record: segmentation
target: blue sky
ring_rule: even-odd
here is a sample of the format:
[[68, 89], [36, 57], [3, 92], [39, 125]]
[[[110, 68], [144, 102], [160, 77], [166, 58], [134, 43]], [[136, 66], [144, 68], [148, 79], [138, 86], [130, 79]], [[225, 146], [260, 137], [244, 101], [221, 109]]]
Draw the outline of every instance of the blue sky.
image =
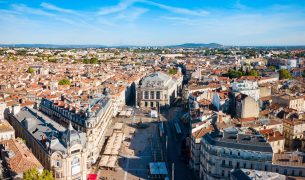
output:
[[226, 45], [305, 45], [305, 0], [186, 0], [81, 0], [0, 0], [0, 43], [32, 43], [55, 44], [90, 44], [113, 45], [168, 45], [192, 42], [197, 43], [207, 43], [214, 42]]

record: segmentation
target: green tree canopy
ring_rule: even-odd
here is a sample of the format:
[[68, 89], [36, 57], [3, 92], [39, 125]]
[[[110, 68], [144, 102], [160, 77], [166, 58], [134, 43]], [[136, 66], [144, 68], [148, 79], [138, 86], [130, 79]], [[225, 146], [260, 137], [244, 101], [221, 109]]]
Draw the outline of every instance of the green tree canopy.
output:
[[169, 69], [168, 73], [172, 75], [175, 75], [177, 73], [177, 69], [176, 68], [173, 68]]
[[31, 169], [27, 170], [29, 171], [24, 172], [23, 177], [24, 180], [55, 180], [54, 176], [53, 178], [53, 173], [50, 171], [45, 169], [42, 173], [38, 173], [40, 172], [36, 169], [35, 168]]
[[279, 79], [292, 79], [292, 77], [289, 71], [285, 69], [281, 69], [280, 71], [279, 69]]
[[230, 78], [238, 78], [244, 75], [244, 73], [243, 72], [239, 70], [235, 70], [229, 69], [228, 73], [226, 75]]
[[258, 71], [254, 70], [250, 70], [249, 72], [248, 70], [248, 74], [245, 75], [247, 76], [259, 76], [259, 75]]
[[35, 169], [29, 169], [28, 171], [24, 172], [23, 177], [24, 180], [33, 180], [36, 179], [34, 180], [38, 179], [39, 175], [39, 174], [38, 170], [34, 168]]
[[273, 71], [277, 70], [276, 69], [274, 66], [270, 66], [267, 68]]
[[53, 174], [52, 171], [51, 171], [44, 169], [42, 173], [41, 173], [39, 177], [41, 177], [38, 179], [45, 180], [54, 180]]
[[98, 63], [98, 59], [96, 58], [93, 58], [89, 59], [84, 59], [83, 62], [85, 64], [97, 64]]
[[71, 83], [69, 79], [61, 79], [58, 83], [58, 85], [70, 85]]
[[30, 67], [29, 67], [27, 71], [29, 73], [34, 73], [34, 69]]

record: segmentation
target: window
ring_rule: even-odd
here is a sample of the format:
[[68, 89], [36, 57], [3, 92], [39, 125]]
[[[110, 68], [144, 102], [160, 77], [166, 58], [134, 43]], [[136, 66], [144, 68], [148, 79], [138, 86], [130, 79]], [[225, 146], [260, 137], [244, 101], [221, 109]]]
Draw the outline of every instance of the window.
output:
[[287, 175], [287, 169], [284, 169], [284, 175]]
[[243, 163], [243, 168], [246, 168], [246, 163]]
[[59, 167], [60, 169], [61, 165], [61, 161], [59, 160], [55, 160], [54, 164], [56, 166], [54, 167]]
[[160, 99], [160, 91], [157, 91], [156, 94], [156, 99]]
[[263, 170], [267, 171], [268, 167], [269, 166], [265, 165], [265, 169]]
[[223, 177], [225, 173], [223, 169], [221, 175]]
[[229, 166], [232, 166], [232, 161], [229, 161]]
[[222, 165], [225, 165], [225, 160], [222, 160]]
[[240, 152], [238, 152], [238, 156], [240, 156]]
[[154, 103], [152, 102], [150, 102], [150, 107], [154, 107]]
[[74, 175], [80, 173], [80, 159], [78, 157], [74, 157], [71, 163], [71, 174]]
[[144, 99], [149, 99], [148, 95], [149, 93], [150, 92], [146, 91], [144, 93]]
[[291, 175], [294, 176], [295, 172], [293, 169]]
[[150, 99], [155, 99], [154, 95], [155, 95], [154, 91], [151, 91], [150, 94]]
[[238, 161], [236, 164], [236, 168], [239, 168], [240, 166]]
[[253, 164], [251, 163], [250, 165], [250, 169], [253, 169]]
[[299, 171], [299, 176], [302, 176], [302, 170]]
[[149, 106], [148, 105], [147, 101], [146, 103], [145, 101], [145, 107]]
[[75, 150], [71, 151], [71, 154], [74, 154], [80, 152], [79, 148], [78, 150]]

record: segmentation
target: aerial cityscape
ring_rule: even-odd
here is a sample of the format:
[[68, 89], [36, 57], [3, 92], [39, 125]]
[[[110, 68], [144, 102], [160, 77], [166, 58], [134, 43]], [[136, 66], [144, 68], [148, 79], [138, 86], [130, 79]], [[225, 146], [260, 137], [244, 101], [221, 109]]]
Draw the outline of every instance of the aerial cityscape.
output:
[[152, 0], [66, 1], [0, 0], [0, 180], [172, 180], [305, 180], [305, 1], [291, 0], [227, 0], [207, 0], [173, 1]]

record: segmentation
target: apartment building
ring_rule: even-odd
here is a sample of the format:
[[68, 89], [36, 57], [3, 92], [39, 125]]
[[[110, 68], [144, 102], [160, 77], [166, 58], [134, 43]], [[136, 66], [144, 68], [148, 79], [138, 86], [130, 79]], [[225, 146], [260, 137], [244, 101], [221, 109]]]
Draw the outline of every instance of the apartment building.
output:
[[200, 168], [200, 179], [205, 180], [222, 179], [226, 179], [230, 178], [230, 174], [231, 169], [236, 168], [252, 169], [263, 170], [267, 171], [271, 169], [272, 161], [272, 149], [263, 136], [258, 134], [254, 129], [248, 128], [240, 129], [242, 128], [227, 128], [221, 131], [219, 131], [216, 126], [215, 131], [208, 133], [202, 137], [201, 145]]
[[260, 93], [260, 88], [259, 90], [258, 84], [256, 80], [252, 81], [248, 80], [239, 80], [232, 83], [232, 92], [235, 93], [235, 92], [240, 93], [247, 95], [251, 97], [257, 101], [258, 101]]
[[9, 115], [9, 120], [16, 132], [16, 136], [20, 137], [25, 140], [27, 145], [35, 156], [43, 166], [43, 167], [52, 171], [56, 179], [65, 180], [85, 180], [87, 177], [87, 156], [88, 158], [86, 134], [78, 131], [73, 128], [71, 122], [67, 129], [36, 109], [25, 107], [21, 109], [19, 106], [14, 106], [12, 111]]
[[272, 103], [275, 103], [285, 107], [289, 107], [289, 108], [297, 110], [298, 112], [303, 111], [305, 110], [304, 101], [304, 96], [300, 95], [301, 96], [293, 95], [283, 94], [285, 95], [278, 95], [272, 96]]
[[47, 99], [42, 99], [40, 106], [40, 110], [47, 115], [53, 119], [58, 123], [66, 127], [71, 123], [75, 128], [86, 134], [87, 143], [87, 147], [89, 156], [88, 161], [90, 162], [89, 165], [95, 163], [98, 157], [103, 145], [105, 141], [105, 135], [107, 128], [111, 122], [113, 114], [113, 107], [112, 102], [110, 97], [100, 94], [91, 97], [87, 101], [83, 102], [70, 100], [69, 98], [63, 98], [60, 100], [56, 100], [52, 101]]
[[300, 148], [301, 144], [302, 137], [305, 130], [305, 121], [300, 119], [284, 119], [283, 122], [283, 133], [285, 140], [285, 146], [290, 149], [293, 149]]

